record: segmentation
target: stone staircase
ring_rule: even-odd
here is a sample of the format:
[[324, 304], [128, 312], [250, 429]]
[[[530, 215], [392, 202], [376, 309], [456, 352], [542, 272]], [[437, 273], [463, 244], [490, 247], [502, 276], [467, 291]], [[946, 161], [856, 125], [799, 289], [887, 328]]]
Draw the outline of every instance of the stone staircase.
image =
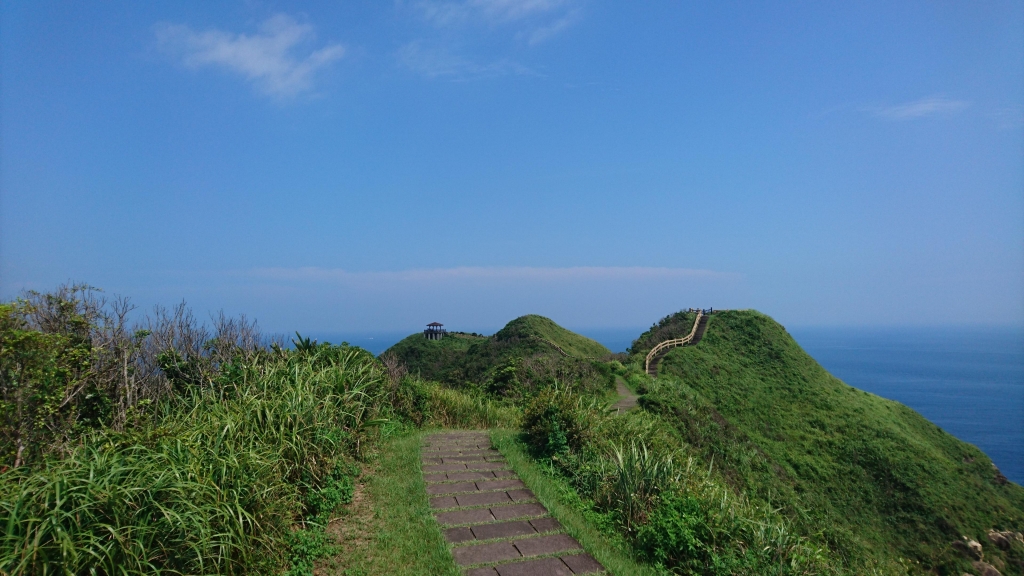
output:
[[483, 431], [450, 431], [427, 436], [422, 451], [422, 468], [431, 507], [437, 520], [443, 527], [445, 539], [452, 545], [452, 557], [467, 576], [570, 576], [576, 574], [604, 574], [604, 568], [591, 556], [585, 553], [577, 541], [563, 532], [562, 527], [509, 467], [503, 456], [491, 447], [488, 433]]

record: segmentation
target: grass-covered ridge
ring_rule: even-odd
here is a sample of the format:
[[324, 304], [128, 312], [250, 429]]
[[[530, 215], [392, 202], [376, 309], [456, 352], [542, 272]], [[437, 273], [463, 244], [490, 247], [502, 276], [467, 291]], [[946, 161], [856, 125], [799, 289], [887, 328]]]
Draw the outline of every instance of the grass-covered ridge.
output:
[[[310, 574], [319, 560], [319, 573], [366, 574], [457, 572], [426, 502], [418, 467], [419, 428], [503, 428], [496, 437], [545, 503], [615, 572], [725, 575], [983, 574], [967, 557], [975, 539], [984, 547], [984, 559], [1008, 576], [1024, 573], [1024, 489], [1005, 480], [978, 449], [954, 439], [905, 406], [853, 389], [831, 376], [768, 317], [750, 310], [714, 313], [701, 343], [668, 352], [656, 380], [643, 371], [643, 355], [652, 345], [690, 330], [692, 314], [669, 315], [635, 341], [631, 356], [618, 355], [537, 315], [519, 318], [491, 337], [455, 333], [438, 342], [415, 335], [377, 358], [358, 348], [295, 340], [293, 349], [262, 339], [253, 322], [219, 316], [206, 328], [181, 307], [127, 323], [127, 301], [105, 302], [81, 284], [0, 304], [0, 519], [0, 574]], [[613, 383], [621, 379], [642, 395], [639, 410], [609, 411]]]
[[469, 385], [482, 388], [498, 396], [519, 398], [533, 390], [560, 382], [581, 382], [590, 387], [607, 387], [608, 381], [599, 371], [603, 363], [596, 361], [611, 356], [611, 352], [601, 344], [561, 327], [547, 317], [528, 315], [513, 320], [492, 336], [486, 337], [456, 333], [439, 340], [428, 340], [420, 334], [413, 334], [391, 347], [382, 357], [393, 355], [405, 365], [410, 373], [423, 379], [437, 381], [460, 387]]
[[[959, 574], [972, 568], [949, 544], [965, 536], [989, 544], [985, 536], [989, 529], [1021, 531], [1024, 527], [1024, 488], [1000, 478], [990, 459], [975, 447], [954, 438], [906, 406], [854, 389], [832, 376], [800, 348], [783, 327], [766, 316], [752, 311], [732, 311], [713, 314], [703, 340], [697, 346], [674, 349], [662, 361], [659, 378], [645, 387], [641, 402], [645, 409], [660, 416], [707, 461], [713, 460], [732, 489], [781, 506], [805, 534], [816, 534], [852, 568], [893, 570], [930, 571]], [[1024, 574], [1020, 549], [1004, 552], [988, 544], [985, 555], [1007, 574]]]

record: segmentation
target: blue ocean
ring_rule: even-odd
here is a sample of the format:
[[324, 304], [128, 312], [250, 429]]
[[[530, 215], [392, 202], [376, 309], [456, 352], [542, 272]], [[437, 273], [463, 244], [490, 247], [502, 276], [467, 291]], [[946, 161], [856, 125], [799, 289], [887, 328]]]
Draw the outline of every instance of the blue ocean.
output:
[[[1024, 330], [1001, 328], [895, 328], [873, 329], [851, 328], [789, 328], [790, 332], [802, 347], [831, 373], [852, 386], [907, 405], [958, 438], [975, 445], [988, 454], [1007, 478], [1024, 485]], [[406, 335], [395, 333], [379, 334], [319, 334], [320, 340], [347, 341], [378, 354]], [[644, 329], [583, 329], [578, 332], [594, 339], [616, 352], [624, 351]]]

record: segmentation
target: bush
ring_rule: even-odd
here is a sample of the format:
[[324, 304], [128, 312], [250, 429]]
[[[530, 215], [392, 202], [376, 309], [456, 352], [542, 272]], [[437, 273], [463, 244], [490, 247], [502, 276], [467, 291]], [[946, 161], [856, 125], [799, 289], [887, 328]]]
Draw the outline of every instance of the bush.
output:
[[528, 444], [535, 454], [545, 456], [563, 453], [567, 451], [579, 451], [590, 439], [591, 428], [597, 415], [594, 404], [587, 404], [581, 397], [557, 388], [542, 391], [525, 409], [523, 419], [523, 430]]
[[646, 445], [633, 443], [626, 449], [615, 448], [613, 460], [615, 466], [614, 479], [610, 484], [610, 499], [622, 518], [627, 532], [635, 530], [637, 526], [645, 521], [648, 514], [662, 490], [671, 489], [679, 477], [677, 473], [671, 456], [660, 456], [649, 452]]
[[292, 535], [304, 506], [310, 515], [323, 516], [352, 497], [352, 469], [344, 463], [377, 433], [375, 425], [385, 408], [386, 378], [375, 358], [358, 348], [319, 346], [303, 352], [266, 352], [221, 374], [219, 386], [196, 389], [164, 406], [160, 416], [124, 432], [105, 430], [83, 436], [81, 447], [33, 472], [23, 467], [0, 474], [0, 517], [6, 518], [0, 536], [0, 573], [18, 574], [77, 573], [123, 574], [198, 573], [238, 574], [276, 572], [289, 560], [287, 551], [315, 545], [318, 535]]
[[691, 496], [668, 495], [652, 513], [648, 522], [642, 525], [637, 532], [636, 537], [637, 548], [645, 559], [666, 567], [695, 569], [709, 564], [712, 548], [707, 544], [713, 541], [712, 534], [705, 517], [700, 501]]

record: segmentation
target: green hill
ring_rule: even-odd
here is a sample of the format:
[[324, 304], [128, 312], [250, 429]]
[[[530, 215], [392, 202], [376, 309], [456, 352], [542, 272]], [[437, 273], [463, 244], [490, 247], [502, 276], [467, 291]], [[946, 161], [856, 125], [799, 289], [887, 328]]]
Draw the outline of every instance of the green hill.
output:
[[[1006, 481], [982, 451], [949, 435], [910, 408], [848, 386], [830, 374], [801, 349], [783, 327], [765, 315], [751, 311], [728, 311], [712, 315], [704, 338], [697, 346], [674, 349], [663, 358], [658, 379], [646, 386], [640, 403], [646, 410], [660, 415], [738, 492], [782, 508], [804, 534], [821, 538], [848, 566], [863, 574], [871, 571], [952, 574], [972, 572], [971, 564], [950, 545], [966, 536], [983, 544], [985, 559], [1006, 574], [1024, 574], [1024, 559], [1018, 545], [1006, 553], [994, 547], [985, 536], [990, 529], [1024, 531], [1024, 488]], [[660, 328], [686, 324], [685, 318], [668, 317]], [[632, 350], [638, 354], [650, 347], [641, 337]]]
[[388, 349], [384, 354], [393, 353], [405, 364], [410, 373], [422, 378], [460, 386], [471, 384], [482, 386], [503, 396], [518, 395], [518, 391], [552, 383], [556, 381], [578, 381], [588, 385], [599, 385], [603, 381], [594, 367], [594, 360], [610, 356], [611, 352], [599, 343], [563, 328], [548, 318], [536, 315], [526, 315], [511, 321], [493, 336], [487, 337], [453, 333], [440, 340], [428, 340], [420, 334], [413, 334]]

